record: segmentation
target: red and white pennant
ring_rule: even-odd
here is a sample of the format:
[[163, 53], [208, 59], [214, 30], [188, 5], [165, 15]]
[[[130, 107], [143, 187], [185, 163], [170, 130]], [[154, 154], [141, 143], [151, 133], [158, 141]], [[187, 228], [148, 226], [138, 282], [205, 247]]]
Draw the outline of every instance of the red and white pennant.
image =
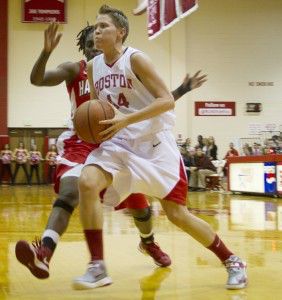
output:
[[149, 39], [152, 39], [159, 35], [161, 32], [171, 27], [182, 18], [190, 14], [195, 11], [198, 7], [198, 0], [143, 0], [139, 0], [136, 9], [132, 12], [136, 15], [139, 15], [146, 11], [147, 7], [148, 27], [148, 33]]

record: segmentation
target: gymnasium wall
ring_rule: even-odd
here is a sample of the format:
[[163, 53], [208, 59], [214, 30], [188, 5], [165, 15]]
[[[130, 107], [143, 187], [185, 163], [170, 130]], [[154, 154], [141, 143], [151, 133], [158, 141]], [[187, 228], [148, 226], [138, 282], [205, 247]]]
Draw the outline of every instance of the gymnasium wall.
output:
[[[209, 80], [206, 85], [191, 94], [189, 98], [191, 100], [187, 106], [188, 125], [187, 134], [195, 140], [197, 135], [201, 133], [205, 136], [214, 135], [220, 147], [220, 154], [224, 155], [230, 141], [240, 137], [248, 137], [249, 129], [249, 124], [277, 124], [277, 130], [282, 123], [281, 113], [282, 109], [282, 40], [281, 36], [282, 18], [282, 1], [272, 0], [201, 0], [199, 10], [186, 19], [186, 53], [187, 57], [186, 64], [187, 70], [203, 69], [208, 75]], [[236, 117], [194, 117], [194, 101], [236, 101]], [[247, 102], [262, 102], [262, 112], [258, 114], [245, 112], [245, 106]], [[249, 86], [249, 82], [273, 82], [275, 86]]]
[[[137, 1], [111, 0], [106, 3], [120, 8], [128, 14], [130, 23], [130, 33], [127, 44], [143, 50], [150, 56], [158, 70], [171, 89], [175, 88], [183, 79], [185, 72], [193, 73], [199, 69], [208, 74], [209, 81], [200, 89], [194, 91], [179, 101], [176, 108], [177, 118], [175, 134], [182, 133], [184, 137], [191, 136], [194, 143], [198, 134], [215, 136], [221, 156], [225, 153], [229, 141], [241, 137], [248, 136], [248, 123], [273, 123], [282, 124], [281, 118], [282, 104], [280, 100], [282, 65], [281, 61], [282, 51], [281, 29], [282, 25], [282, 1], [272, 0], [212, 0], [200, 0], [198, 10], [152, 41], [148, 41], [146, 30], [146, 15], [135, 17], [131, 12]], [[39, 24], [21, 23], [21, 0], [9, 0], [9, 31], [8, 64], [9, 68], [8, 87], [8, 127], [61, 127], [66, 125], [70, 110], [65, 85], [51, 88], [34, 87], [28, 82], [31, 69], [43, 46], [43, 31], [47, 25]], [[78, 60], [82, 57], [75, 45], [76, 35], [87, 22], [93, 23], [97, 10], [104, 1], [96, 0], [68, 0], [68, 23], [60, 26], [63, 36], [59, 45], [51, 57], [47, 68], [53, 68], [62, 62]], [[237, 117], [194, 117], [194, 101], [208, 101], [236, 101]], [[247, 115], [244, 111], [246, 102], [261, 102], [264, 110], [258, 115]], [[275, 82], [273, 87], [249, 87], [248, 81], [266, 81]]]

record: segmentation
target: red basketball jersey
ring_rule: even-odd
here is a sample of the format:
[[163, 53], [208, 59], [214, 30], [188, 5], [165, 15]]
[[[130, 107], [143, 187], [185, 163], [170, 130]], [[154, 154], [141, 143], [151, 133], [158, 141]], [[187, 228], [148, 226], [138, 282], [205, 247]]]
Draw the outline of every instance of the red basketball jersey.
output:
[[71, 103], [71, 118], [73, 119], [74, 114], [77, 108], [80, 105], [86, 101], [90, 100], [90, 90], [89, 83], [87, 77], [87, 73], [86, 68], [87, 64], [85, 60], [81, 60], [79, 63], [79, 72], [75, 79], [69, 84], [68, 83], [67, 88], [69, 95]]

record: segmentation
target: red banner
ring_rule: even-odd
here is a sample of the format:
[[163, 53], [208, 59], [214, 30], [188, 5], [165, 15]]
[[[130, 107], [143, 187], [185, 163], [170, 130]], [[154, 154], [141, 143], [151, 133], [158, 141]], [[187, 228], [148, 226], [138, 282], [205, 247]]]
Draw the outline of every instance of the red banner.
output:
[[195, 116], [235, 116], [236, 114], [235, 106], [235, 102], [195, 102]]
[[196, 9], [197, 7], [197, 1], [195, 0], [180, 0], [180, 4], [183, 16], [184, 14], [185, 16], [188, 12], [190, 13]]
[[167, 29], [177, 22], [182, 18], [188, 15], [197, 9], [198, 5], [197, 0], [148, 0], [147, 12], [148, 18], [148, 31], [149, 39], [152, 39], [159, 35], [162, 31]]
[[177, 8], [176, 5], [176, 1], [174, 0], [166, 0], [165, 2], [164, 0], [163, 23], [163, 27], [165, 28], [168, 26], [172, 26], [174, 22], [177, 22], [178, 18]]
[[147, 11], [148, 17], [148, 32], [149, 38], [153, 37], [152, 38], [161, 33], [161, 15], [160, 8], [161, 4], [159, 3], [162, 1], [158, 0], [149, 0], [148, 3]]
[[23, 0], [22, 5], [22, 22], [46, 23], [54, 22], [63, 23], [67, 23], [66, 12], [66, 0]]

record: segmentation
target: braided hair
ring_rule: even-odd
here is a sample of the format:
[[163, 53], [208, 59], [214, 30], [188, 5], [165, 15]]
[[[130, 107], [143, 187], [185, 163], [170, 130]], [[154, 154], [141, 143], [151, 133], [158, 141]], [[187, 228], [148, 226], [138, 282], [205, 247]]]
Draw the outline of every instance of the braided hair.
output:
[[87, 26], [83, 29], [77, 34], [77, 46], [79, 46], [79, 51], [83, 50], [83, 54], [85, 54], [85, 50], [84, 52], [86, 39], [88, 35], [88, 34], [93, 32], [94, 31], [94, 27], [93, 25], [89, 25], [88, 21], [87, 23]]

